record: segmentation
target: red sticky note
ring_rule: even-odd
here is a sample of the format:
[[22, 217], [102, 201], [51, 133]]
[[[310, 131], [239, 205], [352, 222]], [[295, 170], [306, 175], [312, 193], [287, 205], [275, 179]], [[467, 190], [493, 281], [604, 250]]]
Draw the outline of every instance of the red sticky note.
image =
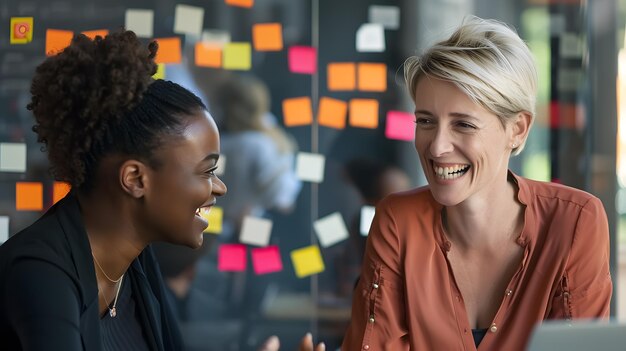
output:
[[358, 90], [362, 91], [383, 92], [387, 90], [387, 65], [383, 63], [359, 63], [357, 71], [358, 75], [357, 81], [358, 85]]
[[181, 41], [179, 37], [171, 37], [167, 38], [161, 38], [155, 39], [158, 44], [158, 49], [157, 54], [155, 58], [155, 63], [177, 64], [181, 62], [182, 58], [181, 45]]
[[58, 30], [52, 29], [46, 29], [46, 46], [45, 51], [47, 56], [52, 56], [57, 54], [70, 45], [73, 37], [73, 31]]
[[377, 100], [373, 99], [351, 99], [349, 105], [349, 115], [350, 125], [354, 127], [369, 128], [374, 129], [378, 127], [378, 114], [379, 104]]
[[101, 36], [102, 38], [106, 37], [109, 33], [109, 31], [107, 30], [94, 30], [90, 31], [84, 31], [81, 33], [85, 35], [88, 37], [93, 40], [97, 37], [95, 36]]
[[294, 73], [309, 74], [314, 74], [317, 69], [317, 56], [315, 47], [303, 46], [293, 46], [289, 48], [288, 55], [288, 63], [290, 72]]
[[246, 246], [242, 244], [222, 244], [218, 249], [218, 271], [246, 271]]
[[254, 0], [225, 0], [225, 3], [228, 5], [234, 6], [247, 8], [251, 8], [254, 4]]
[[53, 185], [53, 204], [64, 198], [67, 193], [71, 190], [71, 187], [69, 183], [55, 181]]
[[320, 125], [337, 129], [344, 129], [346, 124], [347, 108], [347, 103], [341, 100], [336, 99], [327, 97], [322, 97], [320, 100], [318, 110], [318, 114], [317, 118]]
[[387, 138], [392, 139], [408, 141], [413, 141], [415, 133], [415, 117], [413, 114], [401, 111], [387, 111], [385, 134]]
[[196, 65], [200, 66], [218, 68], [222, 66], [222, 49], [220, 46], [198, 42], [195, 46], [195, 61]]
[[43, 210], [43, 184], [39, 182], [16, 182], [16, 210], [21, 211], [38, 211]]
[[356, 86], [356, 67], [354, 63], [347, 62], [345, 63], [329, 63], [327, 66], [327, 81], [328, 89], [332, 91], [340, 91], [355, 90]]
[[283, 268], [280, 252], [278, 246], [269, 246], [261, 248], [255, 248], [251, 250], [253, 267], [256, 274], [264, 274], [281, 271]]
[[253, 24], [253, 41], [255, 50], [260, 51], [279, 51], [283, 49], [283, 45], [282, 26], [280, 23], [262, 23], [258, 24]]
[[312, 105], [310, 97], [299, 97], [297, 98], [290, 98], [283, 100], [283, 112], [284, 124], [290, 127], [295, 126], [310, 125], [312, 122]]

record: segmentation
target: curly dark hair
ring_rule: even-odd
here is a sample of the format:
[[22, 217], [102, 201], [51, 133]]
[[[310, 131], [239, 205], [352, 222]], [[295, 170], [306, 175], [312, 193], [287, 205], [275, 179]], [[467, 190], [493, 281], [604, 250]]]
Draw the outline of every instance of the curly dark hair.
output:
[[33, 128], [48, 154], [52, 173], [55, 179], [68, 182], [74, 187], [84, 190], [91, 188], [94, 175], [101, 159], [106, 155], [117, 152], [139, 158], [156, 167], [157, 163], [152, 156], [153, 150], [161, 144], [161, 135], [179, 132], [184, 125], [184, 116], [206, 107], [197, 96], [177, 84], [151, 78], [158, 68], [154, 61], [158, 47], [156, 41], [144, 46], [132, 31], [118, 31], [110, 34], [103, 38], [99, 36], [92, 40], [81, 34], [74, 37], [70, 45], [57, 55], [48, 58], [38, 66], [31, 87], [32, 98], [27, 108], [33, 111], [36, 121]]

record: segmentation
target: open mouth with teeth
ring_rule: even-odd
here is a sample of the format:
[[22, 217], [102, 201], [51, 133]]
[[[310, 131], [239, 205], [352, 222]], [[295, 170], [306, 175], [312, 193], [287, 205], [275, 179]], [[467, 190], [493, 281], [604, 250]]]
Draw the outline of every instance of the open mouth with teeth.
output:
[[207, 216], [209, 213], [211, 208], [209, 207], [204, 207], [200, 208], [197, 208], [195, 214], [197, 216], [202, 218], [203, 217]]
[[445, 167], [440, 167], [433, 164], [433, 169], [436, 176], [441, 179], [450, 180], [458, 178], [465, 174], [471, 167], [468, 165], [457, 165]]

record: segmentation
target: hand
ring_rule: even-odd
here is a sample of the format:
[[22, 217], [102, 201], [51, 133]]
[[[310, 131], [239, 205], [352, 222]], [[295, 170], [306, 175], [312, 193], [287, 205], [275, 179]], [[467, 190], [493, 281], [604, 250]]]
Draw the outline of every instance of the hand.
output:
[[[314, 348], [312, 337], [311, 333], [307, 333], [301, 341], [298, 351], [325, 351], [325, 344], [322, 342], [320, 343]], [[265, 342], [258, 351], [279, 351], [280, 346], [280, 342], [278, 336], [270, 336]]]

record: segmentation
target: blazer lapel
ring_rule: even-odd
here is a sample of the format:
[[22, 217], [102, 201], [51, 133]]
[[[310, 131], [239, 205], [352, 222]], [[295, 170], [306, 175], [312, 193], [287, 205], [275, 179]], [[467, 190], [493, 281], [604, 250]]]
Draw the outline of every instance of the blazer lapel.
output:
[[131, 265], [131, 279], [135, 301], [136, 301], [139, 320], [143, 328], [148, 344], [152, 350], [164, 351], [162, 332], [160, 323], [161, 317], [160, 305], [153, 294], [149, 283], [137, 258]]

